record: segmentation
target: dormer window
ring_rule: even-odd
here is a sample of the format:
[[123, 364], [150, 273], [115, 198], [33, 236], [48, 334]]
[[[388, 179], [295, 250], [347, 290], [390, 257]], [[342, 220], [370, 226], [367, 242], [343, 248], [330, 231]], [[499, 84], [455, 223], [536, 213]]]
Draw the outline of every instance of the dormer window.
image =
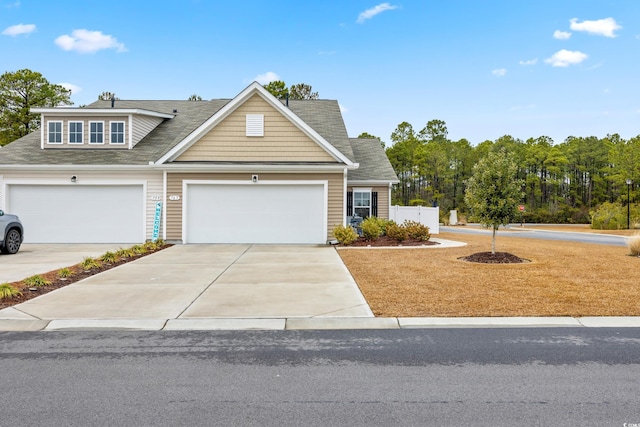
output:
[[104, 122], [89, 122], [90, 130], [90, 144], [104, 144]]
[[48, 134], [48, 138], [47, 142], [50, 144], [62, 144], [62, 121], [47, 121]]
[[69, 144], [83, 144], [83, 122], [78, 122], [70, 121], [68, 124], [68, 132]]
[[110, 122], [110, 144], [124, 144], [125, 140], [124, 135], [124, 128], [125, 122]]

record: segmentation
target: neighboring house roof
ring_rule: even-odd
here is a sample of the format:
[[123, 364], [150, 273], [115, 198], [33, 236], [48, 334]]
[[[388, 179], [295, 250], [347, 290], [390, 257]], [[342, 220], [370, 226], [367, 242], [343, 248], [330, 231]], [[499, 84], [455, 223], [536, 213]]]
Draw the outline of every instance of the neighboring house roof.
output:
[[349, 141], [354, 155], [360, 166], [357, 170], [349, 170], [347, 178], [349, 182], [364, 182], [368, 181], [375, 182], [385, 182], [398, 183], [399, 181], [396, 174], [387, 157], [379, 139], [367, 138], [350, 138]]

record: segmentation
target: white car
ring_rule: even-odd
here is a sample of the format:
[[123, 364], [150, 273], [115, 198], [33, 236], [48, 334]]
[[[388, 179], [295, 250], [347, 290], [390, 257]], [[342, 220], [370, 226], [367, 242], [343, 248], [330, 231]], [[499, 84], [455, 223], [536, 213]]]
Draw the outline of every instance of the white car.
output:
[[6, 214], [0, 209], [0, 252], [7, 254], [13, 254], [17, 253], [23, 240], [23, 227], [18, 216], [14, 215]]

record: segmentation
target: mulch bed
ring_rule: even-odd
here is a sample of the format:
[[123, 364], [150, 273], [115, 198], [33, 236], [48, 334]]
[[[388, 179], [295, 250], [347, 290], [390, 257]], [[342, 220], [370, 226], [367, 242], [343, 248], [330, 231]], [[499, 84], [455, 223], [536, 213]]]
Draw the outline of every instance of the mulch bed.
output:
[[371, 241], [364, 238], [365, 237], [360, 237], [354, 242], [349, 245], [343, 245], [341, 244], [337, 246], [344, 247], [388, 247], [411, 246], [420, 246], [437, 245], [437, 242], [429, 241], [425, 241], [409, 238], [400, 242], [394, 239], [387, 236], [382, 236], [377, 239]]
[[468, 256], [459, 258], [460, 259], [469, 262], [492, 264], [504, 264], [521, 263], [528, 262], [528, 260], [519, 257], [510, 253], [506, 252], [496, 252], [494, 255], [490, 252], [479, 252]]
[[0, 309], [6, 308], [29, 300], [69, 285], [94, 275], [111, 269], [151, 254], [171, 246], [171, 244], [166, 244], [160, 248], [143, 254], [139, 254], [111, 263], [103, 263], [97, 268], [85, 270], [78, 264], [68, 267], [72, 274], [66, 278], [62, 278], [58, 276], [59, 268], [40, 275], [43, 279], [51, 283], [47, 285], [39, 287], [29, 287], [22, 281], [11, 282], [10, 284], [22, 292], [22, 294], [9, 298], [0, 299]]

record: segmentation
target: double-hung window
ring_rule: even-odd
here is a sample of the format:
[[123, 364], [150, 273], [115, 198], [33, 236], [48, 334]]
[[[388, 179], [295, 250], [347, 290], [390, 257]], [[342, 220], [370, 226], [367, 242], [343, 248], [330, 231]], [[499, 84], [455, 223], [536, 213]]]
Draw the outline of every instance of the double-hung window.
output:
[[70, 144], [83, 144], [83, 122], [68, 121], [68, 134], [69, 140], [68, 140]]
[[371, 189], [353, 189], [353, 214], [364, 218], [371, 216]]
[[104, 144], [104, 122], [89, 122], [90, 130], [89, 129], [90, 141], [88, 141], [92, 144]]
[[110, 122], [110, 144], [125, 144], [124, 130], [125, 126], [124, 127], [124, 122]]
[[62, 144], [62, 121], [49, 121], [47, 123], [48, 133], [48, 137], [47, 142], [50, 144]]

